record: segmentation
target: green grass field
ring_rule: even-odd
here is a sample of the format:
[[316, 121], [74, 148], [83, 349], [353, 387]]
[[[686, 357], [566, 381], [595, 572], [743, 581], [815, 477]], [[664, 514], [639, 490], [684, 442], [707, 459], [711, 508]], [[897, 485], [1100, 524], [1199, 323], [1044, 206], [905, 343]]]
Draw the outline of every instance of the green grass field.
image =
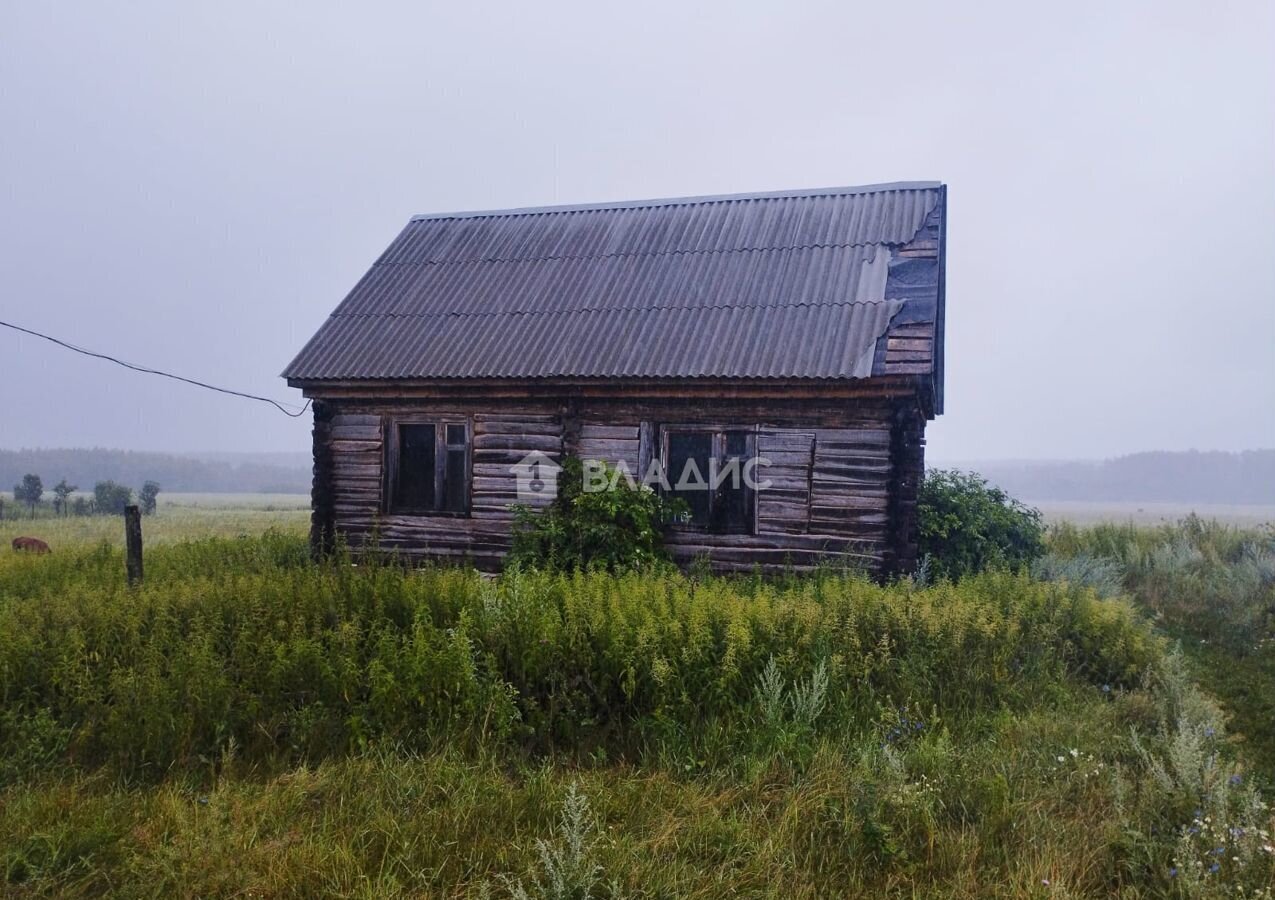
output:
[[[256, 536], [271, 528], [301, 535], [309, 526], [309, 498], [303, 495], [287, 494], [161, 494], [155, 514], [143, 519], [143, 545], [164, 544], [208, 537]], [[89, 545], [105, 542], [122, 548], [124, 542], [123, 520], [118, 516], [78, 516], [54, 517], [46, 504], [34, 518], [27, 517], [11, 499], [6, 504], [6, 517], [0, 520], [0, 540], [6, 553], [13, 538], [22, 535], [37, 537], [48, 542], [56, 554], [60, 550], [78, 551]]]
[[[0, 892], [7, 896], [722, 897], [1056, 897], [1269, 896], [1275, 884], [1269, 788], [1275, 757], [1269, 707], [1275, 660], [1270, 633], [1275, 550], [1268, 534], [1197, 523], [1154, 529], [1120, 526], [1056, 529], [1035, 578], [994, 572], [953, 584], [881, 586], [833, 575], [770, 581], [697, 577], [511, 574], [492, 580], [457, 570], [309, 563], [305, 509], [225, 507], [173, 498], [145, 521], [148, 579], [137, 591], [125, 587], [119, 521], [98, 519], [0, 522]], [[51, 557], [9, 553], [7, 539], [25, 532], [54, 544]]]

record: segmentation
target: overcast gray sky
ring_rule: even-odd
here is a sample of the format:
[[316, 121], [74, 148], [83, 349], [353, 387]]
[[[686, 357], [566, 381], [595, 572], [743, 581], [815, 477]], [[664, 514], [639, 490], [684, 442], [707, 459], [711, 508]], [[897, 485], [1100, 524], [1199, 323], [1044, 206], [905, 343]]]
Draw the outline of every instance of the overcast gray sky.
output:
[[[1174, 2], [1140, 4], [914, 3], [345, 4], [5, 3], [0, 10], [0, 316], [124, 358], [283, 400], [298, 399], [276, 375], [413, 213], [941, 178], [949, 187], [947, 414], [929, 427], [930, 456], [941, 459], [1099, 457], [1146, 449], [1275, 447], [1275, 4]], [[265, 407], [121, 370], [0, 329], [0, 447], [92, 445], [161, 450], [306, 450], [309, 426]]]

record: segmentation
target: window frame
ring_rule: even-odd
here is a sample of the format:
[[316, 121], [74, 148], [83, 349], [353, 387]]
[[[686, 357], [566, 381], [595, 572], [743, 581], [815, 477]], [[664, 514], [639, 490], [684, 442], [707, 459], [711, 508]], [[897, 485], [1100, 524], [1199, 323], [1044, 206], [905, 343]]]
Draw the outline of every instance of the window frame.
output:
[[[473, 462], [473, 426], [469, 417], [453, 416], [410, 415], [394, 417], [389, 420], [385, 444], [385, 471], [383, 511], [387, 514], [416, 517], [472, 518]], [[435, 428], [434, 473], [434, 506], [430, 508], [399, 505], [396, 499], [400, 469], [401, 426], [428, 426]], [[446, 478], [448, 453], [462, 447], [447, 442], [447, 426], [458, 426], [465, 428], [463, 475], [464, 485], [464, 510], [448, 510], [443, 508], [446, 498]]]
[[[658, 431], [658, 446], [660, 463], [671, 487], [675, 483], [674, 474], [668, 470], [669, 452], [669, 438], [672, 434], [705, 433], [710, 435], [713, 456], [721, 466], [726, 457], [727, 433], [743, 433], [746, 439], [744, 462], [757, 456], [757, 437], [760, 426], [715, 423], [686, 423], [660, 424]], [[745, 492], [746, 521], [742, 526], [732, 527], [713, 526], [714, 511], [720, 501], [719, 493], [721, 489], [709, 493], [709, 523], [702, 525], [686, 522], [672, 522], [669, 527], [675, 530], [703, 534], [726, 535], [757, 535], [758, 492], [747, 485], [740, 485]], [[678, 496], [676, 490], [671, 490], [664, 495], [671, 498]], [[707, 479], [710, 473], [700, 473]]]

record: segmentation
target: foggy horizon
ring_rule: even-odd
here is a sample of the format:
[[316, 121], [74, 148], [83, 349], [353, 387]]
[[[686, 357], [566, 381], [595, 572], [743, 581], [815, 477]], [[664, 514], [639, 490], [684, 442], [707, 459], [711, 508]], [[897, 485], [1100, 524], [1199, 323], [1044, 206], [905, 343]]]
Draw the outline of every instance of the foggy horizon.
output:
[[[1073, 7], [1047, 15], [1014, 5], [909, 7], [905, 30], [890, 9], [830, 5], [790, 9], [767, 5], [653, 6], [634, 12], [579, 5], [482, 11], [424, 4], [306, 8], [304, 17], [282, 7], [9, 7], [0, 13], [0, 186], [0, 318], [141, 365], [300, 406], [279, 374], [413, 214], [935, 179], [948, 184], [946, 412], [926, 428], [929, 460], [1101, 460], [1144, 451], [1241, 451], [1275, 447], [1275, 60], [1268, 51], [1275, 6], [1253, 2], [1212, 10], [1185, 3]], [[0, 328], [1, 448], [103, 447], [166, 452], [310, 452], [310, 424], [259, 404], [132, 372]]]

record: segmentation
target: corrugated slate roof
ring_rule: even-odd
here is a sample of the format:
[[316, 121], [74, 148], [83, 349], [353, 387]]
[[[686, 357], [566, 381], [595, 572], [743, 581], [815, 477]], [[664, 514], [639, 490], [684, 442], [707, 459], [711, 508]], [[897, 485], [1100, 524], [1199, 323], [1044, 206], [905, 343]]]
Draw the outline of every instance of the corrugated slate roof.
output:
[[607, 377], [860, 378], [871, 375], [875, 344], [906, 301], [885, 297], [891, 250], [914, 239], [941, 199], [941, 185], [927, 182], [850, 188], [415, 216], [284, 372], [293, 381], [362, 379]]

